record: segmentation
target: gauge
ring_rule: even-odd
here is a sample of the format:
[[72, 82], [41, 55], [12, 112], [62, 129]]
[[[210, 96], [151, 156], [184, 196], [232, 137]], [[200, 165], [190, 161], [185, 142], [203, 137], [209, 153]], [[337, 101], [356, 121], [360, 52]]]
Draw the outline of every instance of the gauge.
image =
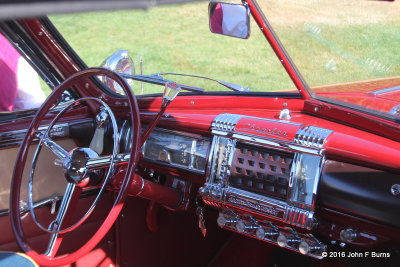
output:
[[143, 148], [143, 155], [145, 159], [166, 163], [174, 166], [192, 170], [204, 172], [206, 167], [207, 157], [210, 145], [210, 141], [199, 137], [186, 136], [183, 134], [162, 129], [157, 129], [150, 135]]

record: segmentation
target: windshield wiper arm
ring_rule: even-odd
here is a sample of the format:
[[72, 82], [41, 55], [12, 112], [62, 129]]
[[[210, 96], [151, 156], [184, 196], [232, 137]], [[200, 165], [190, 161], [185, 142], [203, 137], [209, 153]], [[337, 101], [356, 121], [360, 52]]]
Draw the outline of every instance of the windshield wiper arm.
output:
[[151, 76], [158, 77], [156, 76], [171, 75], [182, 76], [198, 78], [204, 79], [216, 82], [225, 87], [234, 91], [247, 92], [251, 91], [249, 87], [243, 87], [243, 86], [231, 83], [222, 81], [207, 77], [203, 76], [193, 75], [187, 74], [169, 73], [157, 73], [155, 74], [149, 75]]
[[[166, 82], [170, 82], [170, 81], [161, 76], [153, 75], [135, 75], [122, 73], [118, 72], [118, 74], [122, 77], [126, 79], [130, 79], [138, 81], [150, 83], [160, 85], [165, 85]], [[197, 87], [190, 86], [182, 84], [178, 84], [181, 88], [181, 89], [193, 92], [201, 92], [201, 93], [205, 91], [205, 89]]]

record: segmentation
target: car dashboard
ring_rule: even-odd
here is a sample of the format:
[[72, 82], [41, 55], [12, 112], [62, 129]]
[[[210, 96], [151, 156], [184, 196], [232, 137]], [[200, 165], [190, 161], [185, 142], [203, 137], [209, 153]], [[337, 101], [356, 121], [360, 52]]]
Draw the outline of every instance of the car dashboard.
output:
[[[385, 257], [394, 251], [400, 236], [400, 220], [399, 209], [400, 181], [398, 157], [400, 146], [398, 142], [369, 132], [301, 112], [301, 100], [280, 99], [269, 109], [248, 109], [242, 114], [238, 112], [227, 113], [225, 108], [217, 110], [206, 107], [198, 110], [183, 110], [180, 105], [186, 106], [193, 101], [191, 97], [183, 96], [164, 115], [142, 147], [142, 157], [135, 172], [153, 186], [151, 190], [130, 195], [146, 198], [173, 211], [195, 212], [199, 209], [216, 213], [215, 219], [202, 218], [204, 225], [213, 224], [223, 229], [317, 259], [358, 251], [371, 251]], [[84, 146], [89, 144], [95, 127], [93, 121], [85, 117], [77, 118], [73, 116], [51, 128], [50, 135], [56, 139], [69, 138]], [[124, 112], [117, 112], [120, 128], [120, 153], [117, 158], [117, 166], [111, 187], [117, 190], [125, 174], [127, 158], [131, 145], [131, 127]], [[151, 107], [141, 100], [141, 116], [144, 130], [157, 111], [157, 101]], [[20, 141], [19, 131], [8, 131], [3, 137], [11, 137], [2, 141], [3, 148], [13, 146]], [[290, 118], [280, 118], [282, 102], [290, 102], [292, 109]], [[91, 163], [94, 167], [105, 167], [110, 158], [104, 155]], [[106, 136], [105, 154], [113, 139]], [[199, 107], [209, 100], [205, 98], [196, 100]], [[272, 101], [262, 98], [254, 107], [263, 106], [263, 101]], [[153, 226], [147, 221], [148, 228]]]
[[[398, 235], [399, 217], [397, 211], [399, 207], [398, 196], [395, 191], [400, 176], [390, 169], [392, 162], [383, 158], [378, 161], [379, 155], [370, 153], [378, 147], [382, 149], [379, 153], [391, 153], [399, 146], [396, 142], [361, 131], [357, 137], [349, 127], [300, 114], [294, 119], [264, 118], [239, 114], [221, 113], [214, 116], [209, 126], [209, 134], [197, 134], [193, 132], [170, 129], [162, 126], [155, 129], [142, 148], [143, 156], [140, 170], [144, 178], [152, 179], [172, 188], [175, 180], [194, 185], [185, 205], [202, 202], [209, 208], [217, 210], [219, 214], [215, 223], [221, 228], [291, 250], [313, 258], [322, 259], [334, 251], [350, 251], [374, 248], [378, 251], [386, 251], [393, 238]], [[314, 125], [307, 124], [314, 120]], [[165, 182], [168, 178], [173, 181]]]

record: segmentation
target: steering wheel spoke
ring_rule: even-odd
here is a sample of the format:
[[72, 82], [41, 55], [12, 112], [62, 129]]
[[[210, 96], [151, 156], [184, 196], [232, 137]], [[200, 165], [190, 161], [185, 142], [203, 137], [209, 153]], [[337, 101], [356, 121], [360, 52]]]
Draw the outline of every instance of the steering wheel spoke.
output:
[[41, 138], [44, 145], [52, 151], [60, 160], [64, 160], [68, 152], [54, 141], [47, 135], [43, 134]]
[[78, 188], [75, 183], [68, 182], [66, 187], [65, 192], [60, 205], [59, 209], [55, 218], [48, 226], [48, 230], [52, 232], [45, 254], [49, 256], [54, 257], [57, 252], [62, 240], [62, 237], [60, 237], [59, 232], [64, 224], [68, 224], [71, 218], [70, 214], [71, 215], [75, 209], [77, 201], [75, 200], [79, 199], [81, 191]]

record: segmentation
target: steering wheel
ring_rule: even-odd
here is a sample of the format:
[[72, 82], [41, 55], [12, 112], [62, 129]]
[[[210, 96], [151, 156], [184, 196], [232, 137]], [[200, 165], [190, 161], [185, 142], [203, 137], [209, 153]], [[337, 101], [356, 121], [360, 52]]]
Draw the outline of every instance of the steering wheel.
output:
[[[113, 71], [103, 68], [88, 68], [72, 75], [57, 87], [53, 91], [39, 109], [28, 130], [18, 152], [14, 169], [10, 195], [10, 216], [13, 233], [20, 248], [29, 256], [40, 265], [49, 266], [56, 266], [70, 264], [91, 251], [104, 237], [118, 217], [123, 207], [124, 202], [127, 196], [127, 190], [133, 179], [140, 149], [140, 122], [138, 106], [134, 94], [125, 80]], [[82, 80], [94, 76], [105, 76], [114, 80], [121, 86], [128, 100], [130, 111], [132, 147], [126, 173], [118, 194], [109, 213], [97, 232], [89, 239], [87, 243], [74, 252], [65, 256], [55, 257], [55, 248], [57, 242], [58, 234], [63, 234], [75, 229], [87, 219], [97, 204], [113, 173], [114, 167], [114, 161], [118, 153], [119, 134], [115, 118], [107, 104], [98, 98], [86, 97], [77, 100], [63, 109], [53, 120], [44, 133], [39, 131], [40, 123], [53, 105], [57, 101], [64, 91]], [[97, 153], [89, 148], [76, 148], [68, 152], [51, 139], [49, 132], [55, 123], [70, 107], [78, 104], [83, 101], [94, 101], [100, 104], [110, 116], [114, 130], [114, 145], [110, 166], [100, 188], [99, 193], [83, 217], [71, 226], [62, 230], [62, 225], [75, 189], [82, 187], [88, 182], [87, 174], [88, 170], [85, 166], [87, 159], [98, 157]], [[35, 215], [32, 200], [32, 189], [33, 175], [38, 155], [43, 144], [47, 147], [59, 158], [67, 181], [67, 187], [55, 220], [46, 228], [38, 222]], [[48, 250], [45, 254], [40, 254], [29, 246], [22, 227], [19, 204], [23, 172], [29, 147], [36, 138], [40, 139], [33, 160], [28, 185], [28, 201], [31, 214], [38, 227], [51, 234]]]

